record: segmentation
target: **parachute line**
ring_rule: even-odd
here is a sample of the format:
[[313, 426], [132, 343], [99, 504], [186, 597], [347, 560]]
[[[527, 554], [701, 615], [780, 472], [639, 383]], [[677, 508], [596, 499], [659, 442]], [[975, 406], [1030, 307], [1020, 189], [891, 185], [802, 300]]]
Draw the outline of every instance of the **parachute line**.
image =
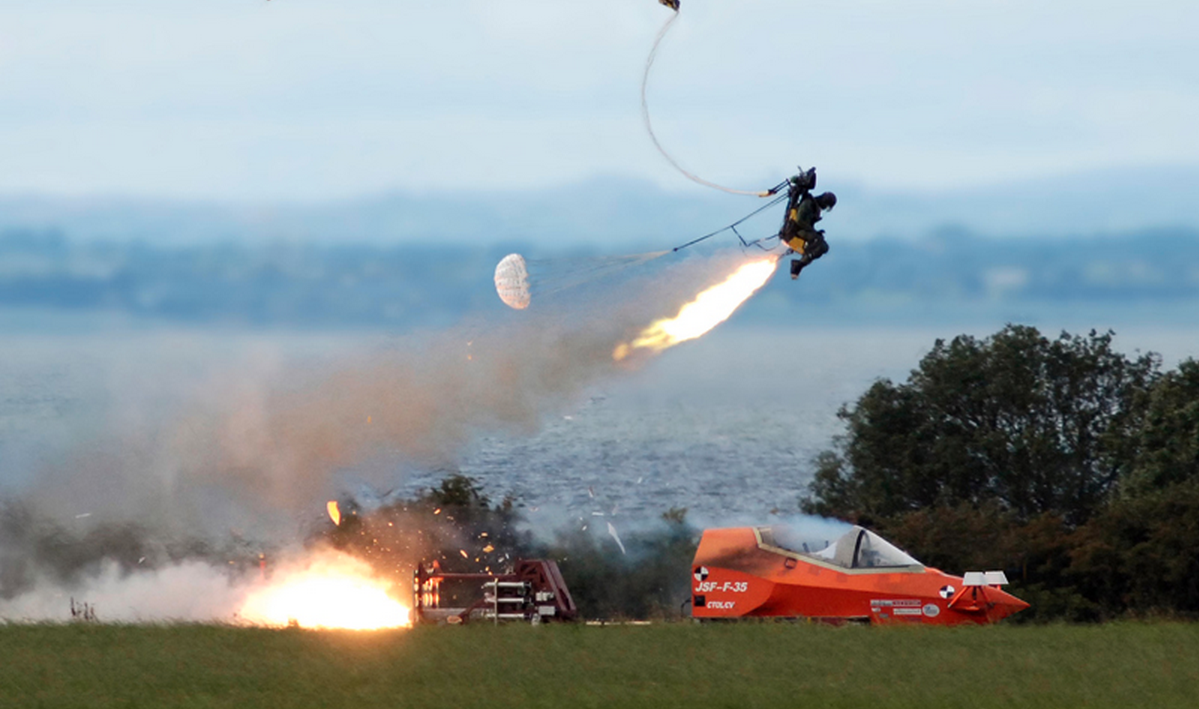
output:
[[578, 269], [564, 268], [564, 260], [529, 261], [531, 268], [539, 274], [534, 287], [535, 292], [543, 296], [553, 294], [587, 284], [593, 281], [618, 273], [627, 268], [647, 263], [671, 252], [663, 251], [631, 256], [596, 259], [600, 262], [591, 266]]
[[[743, 248], [756, 247], [763, 251], [771, 251], [763, 243], [778, 238], [778, 234], [747, 241], [737, 227], [766, 210], [788, 199], [789, 194], [784, 193], [728, 225], [669, 250], [627, 255], [605, 256], [589, 256], [528, 260], [516, 252], [504, 257], [497, 265], [495, 272], [495, 283], [497, 294], [504, 303], [514, 309], [523, 310], [529, 307], [536, 296], [540, 298], [611, 276], [627, 268], [647, 263], [669, 254], [675, 253], [725, 232], [733, 232]], [[766, 193], [774, 196], [788, 184], [783, 182]]]
[[[736, 230], [737, 226], [766, 210], [787, 199], [788, 194], [783, 194], [749, 214], [726, 226], [671, 249], [672, 254], [730, 230], [737, 235], [743, 246], [758, 245], [763, 241], [775, 236], [765, 237], [748, 243]], [[767, 193], [762, 195], [774, 194], [787, 183], [784, 182]]]
[[670, 250], [637, 254], [613, 256], [590, 256], [527, 260], [519, 254], [510, 254], [500, 261], [495, 272], [496, 291], [502, 301], [512, 309], [525, 310], [535, 300], [614, 275], [627, 268], [647, 263], [670, 253]]
[[676, 10], [664, 24], [658, 33], [647, 59], [641, 87], [641, 109], [644, 125], [654, 145], [661, 155], [677, 170], [683, 175], [696, 183], [732, 194], [765, 197], [771, 196], [774, 192], [768, 191], [750, 191], [734, 189], [708, 181], [692, 173], [686, 169], [663, 147], [654, 131], [650, 115], [647, 96], [649, 79], [660, 45], [680, 13]]

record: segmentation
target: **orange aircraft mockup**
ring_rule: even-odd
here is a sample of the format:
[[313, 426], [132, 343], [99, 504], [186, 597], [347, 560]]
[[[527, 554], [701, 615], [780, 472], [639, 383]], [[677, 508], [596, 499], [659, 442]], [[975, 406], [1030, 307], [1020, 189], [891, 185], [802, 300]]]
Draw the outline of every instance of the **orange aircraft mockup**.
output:
[[694, 558], [692, 588], [692, 616], [700, 619], [751, 617], [803, 617], [835, 621], [910, 622], [939, 625], [994, 622], [1029, 607], [1027, 603], [999, 589], [1008, 582], [1002, 571], [970, 572], [958, 577], [927, 567], [871, 531], [855, 526], [831, 543], [804, 542], [789, 526], [767, 526], [705, 530]]

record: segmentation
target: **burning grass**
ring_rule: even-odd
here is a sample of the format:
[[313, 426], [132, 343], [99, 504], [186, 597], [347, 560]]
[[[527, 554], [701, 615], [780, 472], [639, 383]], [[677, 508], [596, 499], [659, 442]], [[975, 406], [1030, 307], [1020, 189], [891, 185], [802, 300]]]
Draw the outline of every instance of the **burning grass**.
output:
[[678, 623], [649, 626], [479, 626], [354, 633], [202, 626], [0, 626], [0, 705], [131, 707], [140, 706], [235, 707], [320, 706], [386, 707], [469, 706], [589, 707], [596, 706], [866, 706], [1191, 707], [1199, 690], [1199, 625], [1176, 623], [1125, 623], [1096, 626], [996, 626], [977, 628], [840, 628], [788, 623], [694, 624]]

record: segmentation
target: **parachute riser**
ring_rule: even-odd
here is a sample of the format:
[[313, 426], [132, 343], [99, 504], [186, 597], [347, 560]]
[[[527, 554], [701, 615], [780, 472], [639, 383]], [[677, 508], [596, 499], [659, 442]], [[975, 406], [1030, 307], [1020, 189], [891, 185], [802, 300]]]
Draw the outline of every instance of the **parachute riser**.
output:
[[[727, 231], [733, 231], [744, 246], [749, 246], [758, 243], [761, 239], [749, 243], [736, 231], [736, 227], [755, 216], [787, 199], [787, 195], [783, 194], [729, 225], [674, 248], [670, 251], [677, 252], [711, 238]], [[776, 193], [782, 186], [788, 184], [784, 182], [778, 187], [774, 188]]]

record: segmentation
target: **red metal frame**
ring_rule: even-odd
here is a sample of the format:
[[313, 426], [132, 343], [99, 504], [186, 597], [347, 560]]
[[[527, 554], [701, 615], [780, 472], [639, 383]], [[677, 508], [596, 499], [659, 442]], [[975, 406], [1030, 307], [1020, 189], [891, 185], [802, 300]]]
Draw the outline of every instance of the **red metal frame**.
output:
[[[418, 623], [442, 623], [455, 624], [481, 620], [538, 622], [574, 620], [577, 616], [577, 609], [556, 563], [550, 560], [517, 560], [511, 573], [505, 574], [444, 572], [436, 561], [429, 565], [419, 564], [414, 573], [414, 620]], [[442, 608], [440, 588], [443, 581], [479, 581], [482, 592], [480, 599], [465, 607], [457, 608]]]

